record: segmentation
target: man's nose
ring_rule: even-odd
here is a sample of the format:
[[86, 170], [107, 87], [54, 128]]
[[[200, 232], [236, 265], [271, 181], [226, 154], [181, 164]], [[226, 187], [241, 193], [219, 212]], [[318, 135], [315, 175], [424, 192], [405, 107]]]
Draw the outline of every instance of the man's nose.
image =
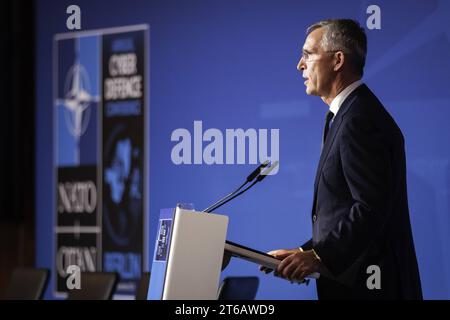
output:
[[306, 66], [305, 65], [303, 57], [301, 57], [300, 61], [299, 61], [297, 66], [297, 70], [300, 71], [304, 70]]

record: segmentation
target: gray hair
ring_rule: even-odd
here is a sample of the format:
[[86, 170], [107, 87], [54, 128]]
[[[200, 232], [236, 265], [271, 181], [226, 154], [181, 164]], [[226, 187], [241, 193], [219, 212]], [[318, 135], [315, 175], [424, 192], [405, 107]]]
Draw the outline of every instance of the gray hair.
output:
[[307, 34], [308, 35], [315, 30], [323, 27], [325, 31], [321, 41], [322, 48], [327, 51], [341, 51], [350, 56], [349, 61], [354, 71], [362, 77], [366, 58], [367, 48], [367, 38], [364, 30], [357, 21], [349, 19], [326, 19], [318, 22], [308, 27]]

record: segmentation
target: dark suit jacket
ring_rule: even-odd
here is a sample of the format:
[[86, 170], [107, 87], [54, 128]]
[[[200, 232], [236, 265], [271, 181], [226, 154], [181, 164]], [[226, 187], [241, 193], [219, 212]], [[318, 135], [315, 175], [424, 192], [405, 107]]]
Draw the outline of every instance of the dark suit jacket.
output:
[[[353, 91], [342, 104], [332, 124], [321, 154], [315, 181], [312, 213], [313, 229], [313, 238], [302, 246], [305, 250], [314, 248], [324, 264], [331, 273], [331, 277], [322, 276], [317, 282], [318, 299], [377, 299], [422, 299], [421, 285], [411, 229], [407, 199], [406, 166], [403, 135], [393, 119], [373, 93], [363, 84]], [[368, 274], [366, 268], [371, 265], [379, 266], [381, 273], [381, 289], [369, 290], [366, 283], [372, 273]]]

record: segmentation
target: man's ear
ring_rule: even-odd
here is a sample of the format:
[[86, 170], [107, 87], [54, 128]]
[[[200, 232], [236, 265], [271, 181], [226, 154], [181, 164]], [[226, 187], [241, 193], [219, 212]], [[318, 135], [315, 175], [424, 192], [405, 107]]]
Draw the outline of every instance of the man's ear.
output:
[[335, 64], [333, 69], [334, 71], [338, 71], [342, 69], [346, 58], [343, 52], [341, 51], [336, 51], [334, 55], [334, 60]]

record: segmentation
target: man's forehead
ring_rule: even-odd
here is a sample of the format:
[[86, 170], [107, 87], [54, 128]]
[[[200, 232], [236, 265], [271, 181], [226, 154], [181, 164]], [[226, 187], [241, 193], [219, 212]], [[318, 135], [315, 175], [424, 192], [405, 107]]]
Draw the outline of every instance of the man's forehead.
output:
[[319, 28], [317, 29], [312, 31], [307, 37], [303, 46], [303, 50], [308, 51], [316, 51], [318, 50], [320, 46], [320, 42], [322, 38], [322, 36], [324, 32], [323, 28]]

